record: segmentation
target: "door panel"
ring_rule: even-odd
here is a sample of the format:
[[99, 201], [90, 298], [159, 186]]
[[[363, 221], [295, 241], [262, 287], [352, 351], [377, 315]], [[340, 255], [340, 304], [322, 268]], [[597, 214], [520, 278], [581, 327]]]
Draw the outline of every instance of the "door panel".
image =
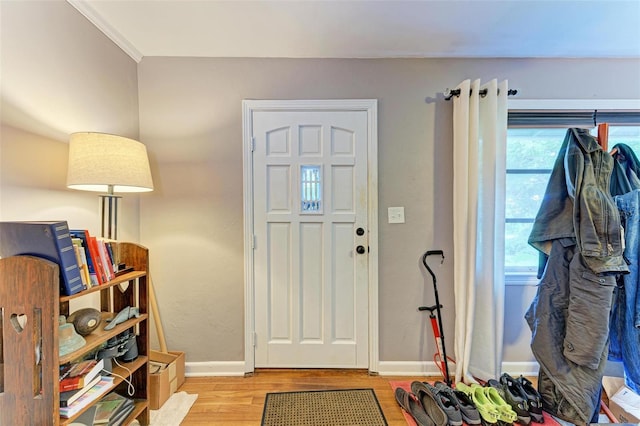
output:
[[255, 142], [253, 156], [253, 184], [255, 316], [256, 345], [255, 350], [255, 367], [321, 368], [325, 367], [364, 368], [368, 366], [368, 255], [355, 252], [356, 245], [367, 247], [367, 233], [358, 236], [355, 229], [368, 227], [367, 148], [367, 111], [254, 111], [252, 117], [253, 138]]

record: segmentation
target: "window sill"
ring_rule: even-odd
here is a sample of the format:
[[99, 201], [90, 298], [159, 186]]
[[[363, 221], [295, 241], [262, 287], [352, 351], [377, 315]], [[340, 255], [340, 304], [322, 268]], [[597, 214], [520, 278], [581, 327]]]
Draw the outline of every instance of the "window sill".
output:
[[505, 274], [505, 286], [536, 286], [540, 283], [535, 273], [528, 273], [509, 273]]

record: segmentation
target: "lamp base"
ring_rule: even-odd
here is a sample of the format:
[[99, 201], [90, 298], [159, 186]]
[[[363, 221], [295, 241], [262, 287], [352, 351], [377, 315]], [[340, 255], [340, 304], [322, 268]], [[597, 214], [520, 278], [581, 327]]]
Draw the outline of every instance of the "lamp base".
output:
[[100, 195], [101, 201], [101, 237], [110, 239], [117, 240], [118, 212], [118, 200], [123, 197], [111, 194], [107, 194], [103, 195]]

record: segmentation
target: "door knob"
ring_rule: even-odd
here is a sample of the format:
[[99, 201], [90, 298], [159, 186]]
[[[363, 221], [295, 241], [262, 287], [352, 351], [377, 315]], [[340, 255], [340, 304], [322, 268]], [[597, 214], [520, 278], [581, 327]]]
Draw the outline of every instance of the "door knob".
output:
[[359, 254], [364, 254], [366, 250], [364, 246], [360, 245], [356, 247], [356, 252]]

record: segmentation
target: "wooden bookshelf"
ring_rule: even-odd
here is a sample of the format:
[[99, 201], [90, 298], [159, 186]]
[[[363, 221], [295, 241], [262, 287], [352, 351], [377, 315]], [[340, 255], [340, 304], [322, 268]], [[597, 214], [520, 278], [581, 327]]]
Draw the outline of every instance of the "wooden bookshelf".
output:
[[[97, 400], [70, 418], [60, 418], [58, 378], [59, 365], [79, 359], [94, 352], [110, 339], [127, 330], [135, 332], [139, 355], [134, 361], [113, 366], [114, 383], [104, 394], [116, 390], [122, 395], [135, 400], [135, 408], [123, 424], [130, 424], [135, 418], [144, 426], [149, 425], [149, 371], [148, 250], [140, 245], [122, 242], [117, 244], [119, 261], [133, 267], [133, 271], [117, 277], [111, 281], [70, 296], [59, 296], [59, 274], [57, 265], [44, 259], [27, 256], [16, 256], [0, 259], [0, 355], [0, 424], [70, 425]], [[69, 302], [95, 293], [100, 293], [101, 325], [89, 335], [84, 337], [87, 342], [82, 348], [60, 357], [58, 353], [58, 315], [69, 315]], [[110, 319], [127, 306], [138, 307], [139, 316], [130, 319], [109, 330], [103, 330]], [[26, 324], [21, 332], [15, 332], [15, 314], [26, 314]], [[128, 380], [133, 386], [133, 395], [128, 395]]]

